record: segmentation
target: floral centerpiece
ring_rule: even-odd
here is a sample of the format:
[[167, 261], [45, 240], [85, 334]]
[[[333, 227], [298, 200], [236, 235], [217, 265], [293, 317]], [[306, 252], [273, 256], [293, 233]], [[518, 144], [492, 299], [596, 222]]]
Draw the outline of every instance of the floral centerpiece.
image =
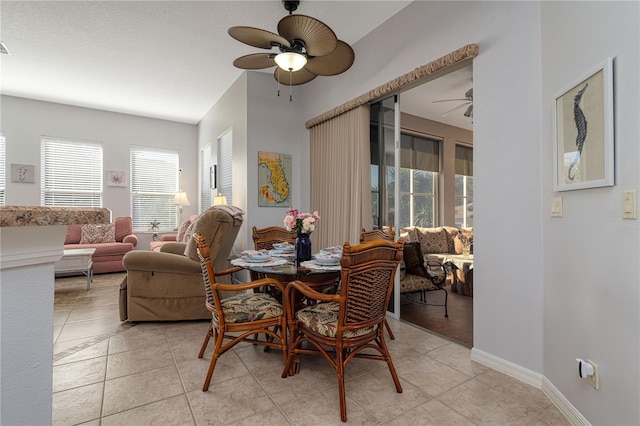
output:
[[296, 232], [298, 234], [309, 234], [315, 230], [315, 223], [320, 217], [317, 211], [310, 213], [301, 213], [296, 209], [291, 209], [290, 207], [284, 219], [284, 224], [287, 230]]
[[287, 230], [296, 232], [297, 236], [295, 245], [296, 249], [296, 261], [298, 264], [303, 261], [307, 261], [311, 259], [311, 241], [308, 235], [315, 230], [315, 223], [320, 217], [317, 211], [310, 213], [301, 213], [296, 209], [291, 209], [290, 207], [284, 219], [284, 224]]

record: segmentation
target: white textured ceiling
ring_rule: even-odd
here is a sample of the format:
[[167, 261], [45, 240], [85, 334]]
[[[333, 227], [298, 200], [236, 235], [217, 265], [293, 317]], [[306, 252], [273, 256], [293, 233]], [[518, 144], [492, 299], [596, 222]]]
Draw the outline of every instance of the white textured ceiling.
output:
[[[0, 40], [4, 42], [12, 55], [1, 55], [1, 90], [3, 94], [196, 124], [242, 73], [231, 64], [236, 57], [261, 51], [232, 39], [227, 33], [228, 27], [240, 25], [251, 26], [277, 32], [277, 22], [287, 14], [280, 0], [253, 1], [1, 1], [0, 6]], [[296, 12], [315, 17], [330, 26], [341, 40], [353, 44], [407, 5], [408, 1], [303, 1]]]
[[[196, 124], [243, 71], [232, 66], [233, 60], [242, 55], [264, 51], [243, 44], [231, 38], [227, 33], [228, 27], [240, 25], [251, 26], [277, 32], [277, 22], [287, 14], [280, 0], [237, 1], [0, 1], [0, 40], [6, 44], [12, 55], [0, 55], [1, 76], [0, 90], [3, 94]], [[297, 12], [315, 17], [330, 26], [340, 39], [352, 45], [410, 3], [406, 1], [332, 1], [302, 0]], [[472, 84], [469, 70], [449, 74], [402, 95], [403, 111], [471, 130], [471, 120], [463, 115], [463, 109], [442, 117], [442, 113], [458, 104], [454, 103], [432, 104], [433, 99], [461, 98]]]

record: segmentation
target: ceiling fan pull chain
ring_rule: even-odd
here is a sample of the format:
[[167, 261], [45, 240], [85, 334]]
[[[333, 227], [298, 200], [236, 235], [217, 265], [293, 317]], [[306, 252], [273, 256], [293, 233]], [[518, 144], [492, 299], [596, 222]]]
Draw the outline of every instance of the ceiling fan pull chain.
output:
[[279, 68], [277, 68], [278, 75], [277, 82], [277, 95], [279, 98], [280, 94], [280, 82], [279, 77], [280, 79], [279, 72]]
[[289, 72], [290, 80], [290, 86], [289, 84], [290, 92], [290, 102], [292, 102], [292, 72], [290, 68]]

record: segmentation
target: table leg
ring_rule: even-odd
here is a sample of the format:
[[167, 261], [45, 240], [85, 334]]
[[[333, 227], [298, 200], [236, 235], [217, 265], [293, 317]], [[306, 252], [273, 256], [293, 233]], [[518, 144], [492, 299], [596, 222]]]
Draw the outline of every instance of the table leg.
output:
[[91, 288], [91, 284], [93, 279], [93, 263], [94, 262], [90, 261], [88, 266], [88, 270], [86, 274], [87, 276], [87, 290], [88, 292]]

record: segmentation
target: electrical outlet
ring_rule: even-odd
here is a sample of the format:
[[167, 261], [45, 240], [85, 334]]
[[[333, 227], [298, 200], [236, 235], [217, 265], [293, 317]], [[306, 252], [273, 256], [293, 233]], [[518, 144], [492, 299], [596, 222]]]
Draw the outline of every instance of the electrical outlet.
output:
[[590, 376], [588, 376], [588, 379], [591, 385], [597, 390], [599, 389], [599, 372], [598, 365], [592, 361], [588, 359], [587, 358], [587, 362], [593, 366], [594, 370], [594, 374]]

